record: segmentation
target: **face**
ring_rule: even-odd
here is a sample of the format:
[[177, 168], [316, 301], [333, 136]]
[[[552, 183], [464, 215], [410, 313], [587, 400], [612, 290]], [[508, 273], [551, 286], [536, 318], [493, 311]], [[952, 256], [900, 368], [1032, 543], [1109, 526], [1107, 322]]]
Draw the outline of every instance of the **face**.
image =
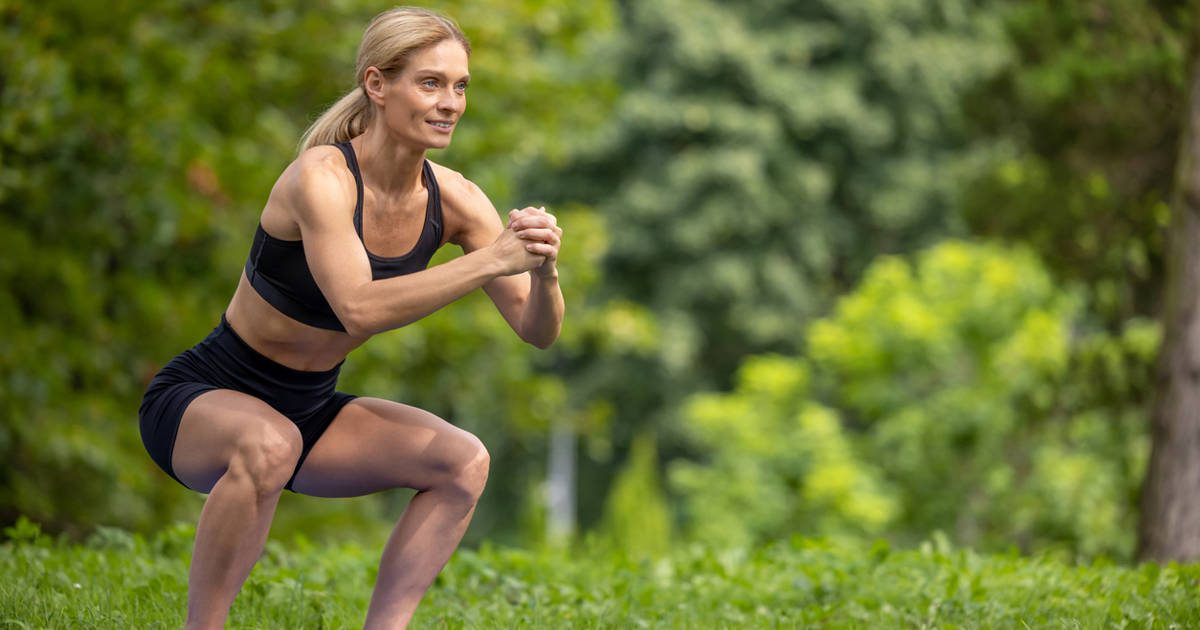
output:
[[403, 71], [390, 81], [373, 67], [368, 69], [365, 83], [370, 97], [381, 109], [381, 113], [391, 135], [406, 144], [422, 148], [443, 148], [449, 145], [453, 131], [465, 110], [467, 85], [469, 81], [467, 54], [461, 44], [453, 40], [446, 40], [412, 55]]

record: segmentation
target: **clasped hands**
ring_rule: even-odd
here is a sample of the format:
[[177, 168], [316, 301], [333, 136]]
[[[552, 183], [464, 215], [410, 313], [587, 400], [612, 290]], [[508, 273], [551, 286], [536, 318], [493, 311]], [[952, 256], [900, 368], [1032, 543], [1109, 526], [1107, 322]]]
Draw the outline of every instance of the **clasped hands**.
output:
[[525, 251], [543, 259], [540, 264], [532, 266], [529, 270], [540, 277], [547, 278], [554, 277], [557, 273], [556, 262], [561, 242], [562, 229], [557, 226], [556, 218], [542, 207], [527, 207], [519, 210], [513, 209], [509, 213], [506, 231], [510, 231], [523, 242]]

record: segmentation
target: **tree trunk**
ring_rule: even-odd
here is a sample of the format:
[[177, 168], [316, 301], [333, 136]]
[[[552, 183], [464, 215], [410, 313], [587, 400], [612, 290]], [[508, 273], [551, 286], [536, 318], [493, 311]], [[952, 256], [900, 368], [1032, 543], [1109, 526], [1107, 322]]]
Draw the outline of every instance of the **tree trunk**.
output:
[[1188, 78], [1190, 82], [1186, 124], [1177, 167], [1167, 248], [1167, 268], [1164, 309], [1164, 332], [1157, 370], [1157, 394], [1152, 418], [1153, 446], [1143, 487], [1138, 555], [1140, 560], [1161, 561], [1192, 561], [1200, 559], [1200, 66], [1197, 62], [1198, 38], [1193, 31]]

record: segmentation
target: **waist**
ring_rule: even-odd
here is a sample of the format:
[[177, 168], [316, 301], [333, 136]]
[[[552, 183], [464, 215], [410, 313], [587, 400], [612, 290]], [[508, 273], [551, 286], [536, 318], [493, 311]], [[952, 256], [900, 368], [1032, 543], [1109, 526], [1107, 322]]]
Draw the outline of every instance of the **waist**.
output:
[[239, 355], [262, 369], [266, 369], [285, 374], [297, 380], [311, 379], [315, 382], [320, 382], [338, 374], [344, 359], [338, 360], [333, 366], [313, 369], [309, 366], [298, 367], [281, 362], [259, 350], [246, 341], [228, 321], [226, 315], [222, 313], [219, 324], [215, 332], [214, 338], [219, 339], [221, 344], [229, 348], [235, 348]]
[[311, 326], [297, 321], [275, 308], [250, 286], [246, 277], [242, 275], [237, 289], [223, 318], [241, 341], [258, 353], [283, 366], [303, 372], [322, 372], [332, 370], [342, 363], [349, 353], [363, 343], [366, 339], [354, 337], [342, 332]]
[[323, 371], [304, 371], [282, 364], [263, 354], [247, 343], [230, 325], [223, 314], [219, 323], [206, 338], [174, 358], [155, 376], [147, 390], [147, 397], [155, 390], [185, 382], [200, 383], [210, 387], [242, 392], [260, 399], [285, 415], [308, 415], [327, 404], [335, 392], [341, 364]]

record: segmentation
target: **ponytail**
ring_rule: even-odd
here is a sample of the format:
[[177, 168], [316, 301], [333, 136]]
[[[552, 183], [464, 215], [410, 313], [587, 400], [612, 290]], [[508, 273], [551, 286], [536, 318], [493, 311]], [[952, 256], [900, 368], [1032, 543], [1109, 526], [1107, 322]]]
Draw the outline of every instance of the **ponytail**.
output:
[[356, 87], [328, 109], [309, 127], [300, 140], [299, 153], [315, 146], [325, 145], [348, 141], [364, 132], [368, 127], [373, 111], [372, 105], [361, 87]]

